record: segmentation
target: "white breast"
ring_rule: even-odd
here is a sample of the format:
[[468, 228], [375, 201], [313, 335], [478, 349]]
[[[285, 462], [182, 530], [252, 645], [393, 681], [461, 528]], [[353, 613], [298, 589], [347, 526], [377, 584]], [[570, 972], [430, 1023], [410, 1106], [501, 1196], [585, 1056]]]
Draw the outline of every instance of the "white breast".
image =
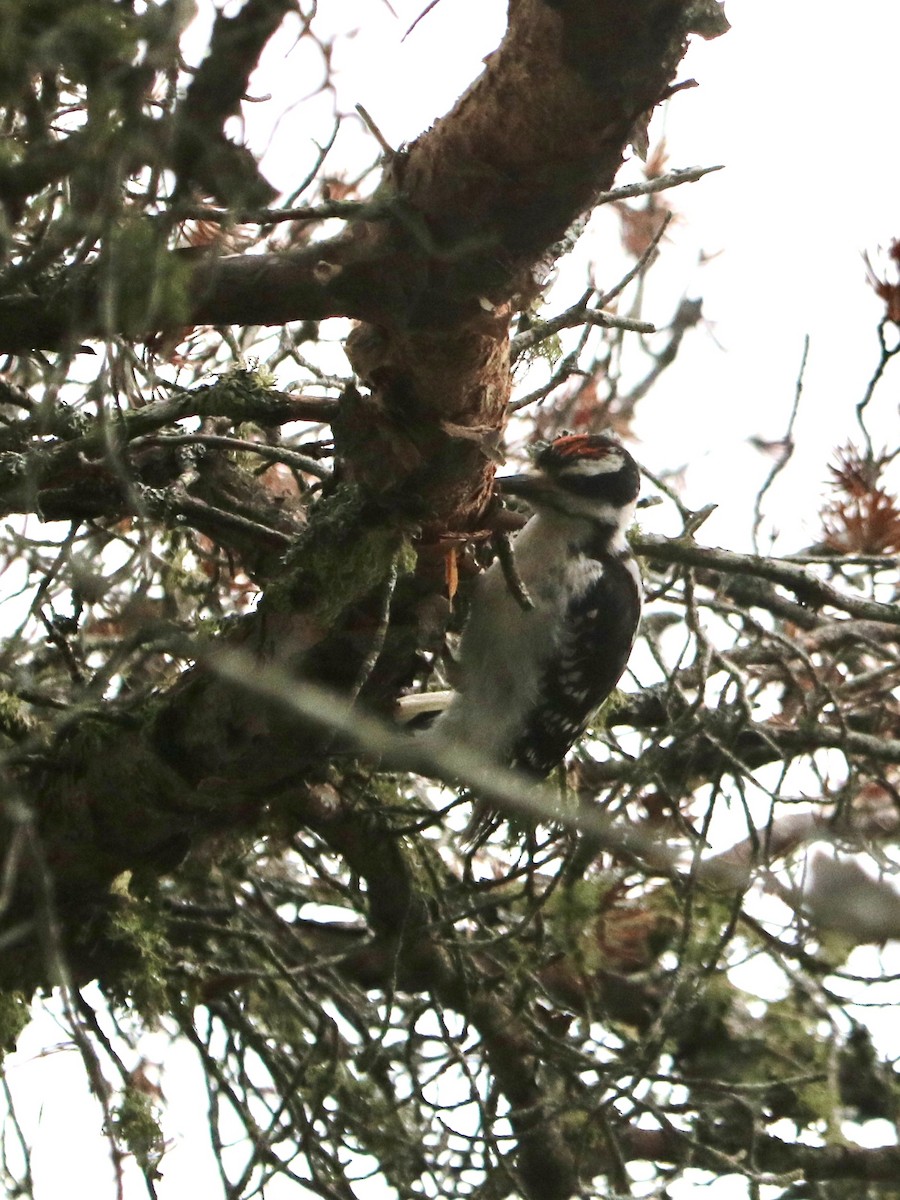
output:
[[601, 562], [571, 552], [566, 529], [559, 517], [542, 514], [532, 518], [513, 543], [517, 572], [536, 607], [525, 611], [513, 595], [497, 560], [479, 581], [462, 640], [460, 659], [462, 686], [451, 703], [432, 728], [432, 734], [459, 741], [470, 748], [501, 761], [505, 759], [526, 715], [534, 705], [545, 663], [556, 651], [556, 641], [569, 603], [594, 583], [603, 570]]

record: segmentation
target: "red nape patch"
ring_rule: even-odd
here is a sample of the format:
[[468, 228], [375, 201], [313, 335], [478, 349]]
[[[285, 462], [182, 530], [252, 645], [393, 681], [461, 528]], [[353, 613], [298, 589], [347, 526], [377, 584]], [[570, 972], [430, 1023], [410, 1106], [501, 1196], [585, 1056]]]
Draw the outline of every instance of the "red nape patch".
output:
[[609, 439], [599, 436], [581, 435], [566, 435], [555, 440], [548, 448], [555, 455], [566, 458], [575, 457], [582, 458], [589, 457], [598, 458], [605, 457], [614, 445]]

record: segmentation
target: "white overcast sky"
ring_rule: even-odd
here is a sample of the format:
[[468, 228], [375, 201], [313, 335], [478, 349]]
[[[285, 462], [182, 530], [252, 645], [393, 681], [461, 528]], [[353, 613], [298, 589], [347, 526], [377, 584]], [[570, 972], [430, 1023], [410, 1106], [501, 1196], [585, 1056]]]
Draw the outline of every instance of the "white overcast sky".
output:
[[[706, 540], [740, 548], [747, 545], [753, 492], [771, 465], [745, 441], [754, 432], [776, 438], [785, 428], [806, 333], [812, 344], [797, 432], [802, 451], [769, 504], [785, 533], [785, 549], [802, 546], [831, 448], [854, 434], [853, 412], [878, 357], [874, 330], [882, 307], [865, 283], [861, 254], [900, 236], [900, 156], [895, 143], [900, 6], [895, 0], [859, 0], [851, 6], [822, 0], [729, 0], [725, 8], [734, 28], [721, 40], [694, 44], [680, 74], [701, 85], [674, 98], [663, 118], [672, 166], [725, 164], [725, 170], [674, 194], [683, 221], [673, 228], [644, 316], [664, 324], [681, 294], [702, 295], [715, 340], [701, 330], [687, 340], [678, 363], [643, 405], [637, 453], [654, 471], [688, 464], [688, 500], [697, 506], [716, 501], [721, 509], [702, 530]], [[382, 0], [320, 0], [321, 22], [360, 31], [336, 56], [343, 110], [362, 102], [392, 145], [411, 140], [451, 105], [501, 36], [506, 11], [502, 0], [442, 0], [403, 45], [399, 40], [426, 0], [392, 0], [396, 20]], [[46, 1023], [26, 1034], [11, 1061], [11, 1084], [24, 1102], [25, 1132], [36, 1143], [37, 1200], [76, 1193], [100, 1200], [114, 1195], [96, 1109], [83, 1088], [77, 1056], [71, 1052], [37, 1058], [41, 1047], [59, 1041], [59, 1031]], [[169, 1075], [164, 1090], [177, 1103], [168, 1130], [175, 1143], [165, 1161], [160, 1200], [219, 1194], [217, 1179], [197, 1146], [205, 1101], [183, 1064]], [[286, 37], [268, 53], [254, 81], [254, 94], [273, 98], [247, 107], [248, 130], [257, 147], [267, 143], [276, 112], [314, 90], [322, 76], [318, 60]], [[304, 174], [313, 138], [325, 136], [325, 103], [312, 133], [307, 108], [299, 106], [280, 123], [264, 163], [271, 179], [289, 192]], [[898, 362], [876, 398], [872, 425], [877, 441], [897, 441]], [[613, 255], [615, 224], [598, 230], [594, 258], [611, 253], [610, 284], [621, 264]], [[713, 1189], [680, 1188], [680, 1196], [728, 1197], [728, 1181]], [[142, 1185], [132, 1177], [126, 1200], [144, 1196]], [[699, 251], [718, 256], [699, 270]]]

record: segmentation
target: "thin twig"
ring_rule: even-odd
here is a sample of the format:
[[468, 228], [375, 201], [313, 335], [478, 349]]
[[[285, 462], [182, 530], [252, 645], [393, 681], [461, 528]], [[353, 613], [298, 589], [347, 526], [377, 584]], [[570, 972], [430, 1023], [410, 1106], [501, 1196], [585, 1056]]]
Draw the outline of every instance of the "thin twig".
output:
[[376, 124], [368, 111], [360, 102], [355, 105], [356, 110], [367, 127], [375, 138], [387, 158], [392, 160], [396, 155], [396, 151], [388, 142]]
[[282, 463], [302, 472], [323, 480], [331, 479], [331, 472], [314, 459], [282, 446], [273, 445], [220, 435], [198, 434], [185, 434], [173, 435], [157, 434], [137, 438], [130, 444], [133, 448], [147, 445], [168, 446], [181, 446], [195, 444], [237, 452], [250, 453], [269, 461]]
[[586, 373], [578, 364], [578, 360], [583, 347], [583, 343], [562, 359], [550, 379], [533, 391], [509, 403], [507, 411], [513, 413], [544, 398], [573, 375], [585, 375]]
[[[554, 317], [537, 323], [527, 330], [513, 338], [511, 342], [511, 356], [514, 362], [524, 352], [564, 329], [575, 327], [585, 324], [611, 328], [616, 328], [643, 333], [653, 333], [657, 328], [651, 323], [587, 308], [584, 298], [568, 309]], [[589, 298], [593, 293], [592, 289], [586, 294]]]
[[810, 343], [809, 335], [805, 334], [801, 361], [796, 382], [793, 403], [786, 431], [781, 441], [781, 449], [778, 457], [758, 493], [754, 505], [754, 518], [752, 528], [752, 544], [755, 552], [759, 552], [758, 536], [762, 518], [762, 501], [777, 477], [791, 459], [794, 451], [793, 431], [801, 399]]
[[523, 353], [561, 330], [587, 324], [616, 328], [648, 334], [656, 332], [656, 327], [651, 323], [601, 311], [623, 291], [631, 281], [643, 271], [654, 256], [672, 215], [667, 213], [651, 242], [641, 256], [616, 285], [598, 298], [596, 309], [587, 307], [596, 289], [589, 288], [577, 302], [556, 316], [537, 323], [511, 340], [510, 349], [513, 362]]
[[[184, 518], [192, 523], [201, 522], [205, 533], [211, 534], [212, 529], [226, 530], [287, 549], [292, 544], [292, 538], [280, 530], [226, 510], [218, 508], [194, 497], [173, 492], [163, 495], [161, 507], [165, 513]], [[149, 511], [161, 506], [149, 488], [142, 490]]]
[[865, 565], [877, 568], [897, 568], [897, 556], [893, 554], [881, 554], [799, 553], [781, 556], [781, 560], [801, 565], [806, 564], [826, 564], [836, 567]]
[[659, 377], [675, 360], [686, 332], [696, 326], [702, 317], [702, 300], [685, 298], [681, 302], [672, 321], [667, 328], [670, 332], [669, 340], [663, 348], [653, 355], [653, 365], [644, 378], [627, 393], [618, 399], [618, 411], [627, 417], [632, 414], [636, 405], [651, 389]]
[[[286, 222], [311, 222], [332, 219], [379, 221], [391, 217], [393, 209], [390, 203], [383, 201], [332, 200], [315, 205], [301, 205], [282, 208], [255, 208], [237, 209], [206, 205], [191, 205], [178, 210], [177, 217], [181, 220], [207, 221], [229, 226], [240, 225], [270, 225]], [[164, 213], [165, 221], [169, 225], [173, 218], [173, 213]]]
[[875, 389], [883, 375], [891, 359], [900, 352], [900, 337], [893, 348], [888, 347], [885, 336], [885, 332], [887, 325], [892, 323], [886, 315], [879, 323], [877, 330], [881, 354], [875, 370], [867, 385], [863, 398], [856, 406], [856, 415], [858, 423], [865, 439], [868, 457], [870, 461], [874, 458], [874, 452], [869, 432], [865, 422], [865, 413], [874, 393]]
[[601, 193], [595, 199], [595, 206], [655, 193], [686, 183], [699, 181], [705, 175], [724, 169], [724, 163], [708, 167], [702, 167], [675, 169], [661, 176], [634, 184], [626, 185]]
[[[616, 298], [635, 278], [640, 276], [648, 267], [656, 256], [659, 245], [671, 221], [673, 214], [667, 211], [663, 216], [659, 226], [648, 245], [633, 265], [618, 282], [607, 292], [600, 296], [596, 306], [600, 309], [604, 308]], [[651, 328], [650, 332], [656, 331]]]

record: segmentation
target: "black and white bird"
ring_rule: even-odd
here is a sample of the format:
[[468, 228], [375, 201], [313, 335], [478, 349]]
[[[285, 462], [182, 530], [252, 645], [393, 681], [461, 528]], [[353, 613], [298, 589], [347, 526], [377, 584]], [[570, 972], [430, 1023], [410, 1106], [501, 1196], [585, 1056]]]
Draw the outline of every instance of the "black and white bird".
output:
[[628, 661], [640, 618], [642, 598], [641, 575], [624, 535], [634, 519], [640, 477], [634, 458], [613, 438], [596, 435], [565, 435], [548, 444], [536, 458], [534, 472], [497, 479], [503, 493], [525, 499], [535, 512], [511, 544], [515, 570], [533, 606], [527, 609], [511, 587], [498, 560], [479, 578], [459, 648], [459, 687], [428, 733], [543, 779], [557, 765], [586, 728], [593, 714], [615, 687]]

